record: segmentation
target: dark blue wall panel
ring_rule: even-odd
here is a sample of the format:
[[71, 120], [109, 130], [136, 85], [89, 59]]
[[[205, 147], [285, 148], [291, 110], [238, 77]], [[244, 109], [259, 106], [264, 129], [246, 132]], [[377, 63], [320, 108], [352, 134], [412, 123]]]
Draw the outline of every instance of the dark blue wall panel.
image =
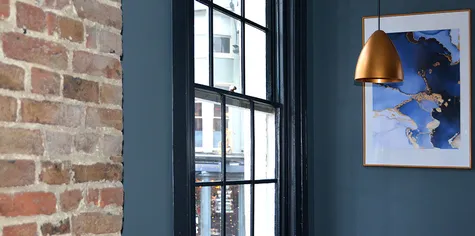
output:
[[123, 36], [124, 55], [123, 59], [124, 75], [123, 81], [124, 97], [124, 187], [125, 191], [124, 222], [123, 236], [173, 236], [172, 175], [172, 78], [172, 49], [171, 0], [123, 0], [124, 23]]
[[[312, 1], [308, 0], [308, 58], [309, 154], [309, 188], [309, 206], [311, 235], [320, 236], [464, 236], [475, 235], [475, 171], [456, 170], [395, 168], [366, 168], [362, 166], [362, 87], [353, 84], [354, 69], [361, 47], [361, 17], [377, 14], [377, 0], [350, 0]], [[475, 0], [382, 0], [382, 14], [393, 14], [443, 10], [466, 9], [475, 9]]]

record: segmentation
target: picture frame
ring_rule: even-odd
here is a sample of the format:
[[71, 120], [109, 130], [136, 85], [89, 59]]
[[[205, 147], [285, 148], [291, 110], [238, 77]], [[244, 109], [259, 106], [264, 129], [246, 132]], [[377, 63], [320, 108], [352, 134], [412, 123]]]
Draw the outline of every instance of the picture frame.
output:
[[[403, 66], [404, 83], [378, 84], [364, 83], [363, 91], [363, 166], [439, 168], [471, 169], [471, 21], [471, 10], [466, 10], [445, 11], [381, 16], [381, 29], [387, 33], [398, 51]], [[362, 29], [363, 45], [378, 27], [378, 17], [372, 16], [362, 18]]]

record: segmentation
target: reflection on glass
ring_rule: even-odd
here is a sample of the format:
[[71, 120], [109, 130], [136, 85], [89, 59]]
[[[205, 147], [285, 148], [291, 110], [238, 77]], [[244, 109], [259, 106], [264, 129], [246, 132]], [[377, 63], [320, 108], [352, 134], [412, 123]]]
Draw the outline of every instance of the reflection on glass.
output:
[[226, 235], [241, 236], [250, 236], [250, 218], [251, 214], [250, 207], [250, 185], [234, 185], [232, 186], [227, 186], [226, 199]]
[[266, 84], [267, 80], [266, 75], [266, 33], [252, 26], [246, 25], [245, 28], [245, 41], [246, 39], [245, 48], [246, 49], [245, 56], [245, 87], [246, 85], [245, 91], [246, 95], [248, 95], [264, 99], [266, 99], [267, 95], [267, 88]]
[[213, 20], [213, 40], [214, 80], [214, 86], [221, 89], [234, 91], [235, 92], [241, 92], [241, 55], [240, 51], [241, 39], [240, 33], [241, 27], [240, 21], [233, 18], [218, 11], [214, 11]]
[[213, 0], [213, 2], [221, 7], [225, 8], [226, 10], [230, 11], [239, 15], [241, 14], [241, 0]]
[[195, 83], [206, 85], [209, 85], [209, 33], [208, 20], [209, 8], [202, 4], [195, 1], [194, 8], [194, 26], [195, 60]]
[[216, 186], [212, 187], [196, 187], [195, 190], [196, 226], [196, 236], [216, 236], [221, 235], [221, 227], [222, 215], [220, 210], [221, 208], [220, 202], [221, 196], [221, 186]]
[[276, 149], [275, 145], [276, 141], [275, 132], [275, 112], [269, 108], [267, 112], [256, 110], [255, 113], [255, 178], [259, 180], [260, 179], [271, 179], [275, 178]]
[[222, 180], [222, 158], [220, 145], [221, 143], [221, 138], [220, 111], [215, 111], [220, 108], [220, 104], [215, 102], [197, 98], [195, 98], [195, 176], [197, 182], [214, 182]]
[[234, 105], [227, 105], [227, 109], [226, 116], [228, 120], [228, 124], [226, 128], [226, 138], [227, 146], [226, 161], [227, 159], [226, 176], [227, 180], [251, 180], [251, 157], [250, 142], [251, 136], [250, 121], [251, 121], [249, 109], [244, 107], [249, 107], [249, 104], [241, 101], [235, 101], [232, 99], [228, 99], [227, 102]]
[[255, 22], [263, 26], [266, 26], [266, 0], [251, 0], [247, 1], [247, 0], [245, 2], [245, 17], [250, 20]]
[[256, 184], [255, 187], [255, 203], [254, 208], [255, 218], [254, 228], [255, 232], [254, 235], [274, 235], [275, 233], [275, 188], [275, 184]]

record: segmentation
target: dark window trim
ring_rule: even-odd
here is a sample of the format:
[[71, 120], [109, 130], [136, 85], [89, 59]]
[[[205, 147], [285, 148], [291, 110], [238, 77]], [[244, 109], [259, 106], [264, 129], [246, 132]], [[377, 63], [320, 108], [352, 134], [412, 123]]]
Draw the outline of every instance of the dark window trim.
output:
[[[279, 38], [271, 44], [277, 47], [277, 54], [270, 57], [280, 68], [272, 68], [280, 80], [276, 91], [272, 94], [284, 104], [280, 115], [282, 122], [280, 137], [283, 145], [279, 146], [281, 154], [279, 179], [280, 191], [278, 195], [281, 206], [280, 211], [281, 218], [276, 223], [281, 225], [279, 236], [308, 236], [307, 172], [306, 133], [306, 94], [305, 90], [306, 76], [305, 60], [306, 50], [305, 24], [306, 20], [305, 0], [277, 0], [272, 2], [277, 8], [270, 15], [281, 22], [284, 38]], [[194, 136], [193, 125], [194, 119], [188, 119], [194, 115], [194, 81], [189, 78], [194, 78], [193, 66], [194, 62], [194, 0], [172, 0], [173, 27], [173, 69], [173, 173], [174, 217], [174, 236], [189, 236], [194, 235], [195, 229], [194, 224], [195, 216], [191, 210], [195, 207], [194, 200], [194, 162], [191, 158], [194, 154]]]

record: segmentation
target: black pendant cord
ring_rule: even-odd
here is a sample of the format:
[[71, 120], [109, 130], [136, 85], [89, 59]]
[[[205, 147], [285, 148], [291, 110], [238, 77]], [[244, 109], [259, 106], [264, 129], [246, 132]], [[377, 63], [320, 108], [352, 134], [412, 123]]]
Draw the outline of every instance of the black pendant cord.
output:
[[378, 30], [381, 30], [381, 0], [378, 0]]

